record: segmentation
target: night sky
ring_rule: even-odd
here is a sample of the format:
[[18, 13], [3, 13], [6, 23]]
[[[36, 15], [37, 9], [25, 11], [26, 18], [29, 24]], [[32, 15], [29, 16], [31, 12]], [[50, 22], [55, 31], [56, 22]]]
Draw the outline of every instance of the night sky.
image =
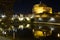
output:
[[32, 12], [32, 8], [34, 4], [41, 2], [40, 1], [48, 6], [52, 7], [53, 9], [53, 11], [60, 11], [60, 4], [59, 6], [60, 2], [59, 0], [16, 0], [14, 4], [14, 10], [17, 14], [18, 12], [23, 13], [31, 13]]

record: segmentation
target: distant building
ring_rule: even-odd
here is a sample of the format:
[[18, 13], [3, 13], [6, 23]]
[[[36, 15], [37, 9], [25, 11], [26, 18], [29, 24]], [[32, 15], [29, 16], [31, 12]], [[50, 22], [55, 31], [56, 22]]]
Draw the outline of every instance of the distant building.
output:
[[[32, 11], [35, 15], [36, 13], [36, 17], [41, 17], [42, 14], [48, 14], [46, 13], [51, 14], [52, 14], [52, 8], [51, 7], [47, 7], [45, 4], [41, 3], [39, 4], [35, 4], [33, 7]], [[44, 17], [46, 16], [48, 15], [44, 15]]]

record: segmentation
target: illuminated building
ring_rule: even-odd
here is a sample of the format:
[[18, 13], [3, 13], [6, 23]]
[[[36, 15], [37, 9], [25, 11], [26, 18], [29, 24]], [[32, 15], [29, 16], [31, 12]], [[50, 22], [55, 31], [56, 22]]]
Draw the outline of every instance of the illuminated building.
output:
[[47, 12], [51, 14], [52, 14], [52, 8], [51, 7], [47, 7], [47, 6], [41, 3], [42, 4], [35, 4], [32, 10], [34, 12], [32, 13], [39, 14], [45, 12]]
[[46, 13], [47, 14], [52, 14], [52, 8], [51, 7], [47, 7], [45, 4], [41, 3], [39, 4], [35, 4], [33, 7], [32, 11], [35, 15], [36, 13], [36, 17], [42, 17], [40, 16], [44, 17], [47, 17]]
[[51, 15], [52, 17], [52, 8], [45, 5], [46, 4], [41, 3], [40, 4], [36, 4], [33, 6], [32, 13], [35, 14], [35, 21], [40, 21], [37, 19], [41, 18], [46, 22], [50, 17]]
[[60, 17], [60, 12], [56, 12], [58, 13], [55, 13], [55, 17]]

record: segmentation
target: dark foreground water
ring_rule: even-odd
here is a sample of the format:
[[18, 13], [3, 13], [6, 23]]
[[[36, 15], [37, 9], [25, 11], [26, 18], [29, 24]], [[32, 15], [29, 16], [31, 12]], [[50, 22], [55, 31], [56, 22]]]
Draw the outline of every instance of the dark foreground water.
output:
[[[57, 33], [56, 32], [54, 33], [50, 36], [37, 38], [34, 37], [32, 30], [28, 29], [23, 29], [25, 30], [18, 30], [18, 32], [15, 32], [15, 39], [14, 40], [60, 40], [60, 37], [59, 39], [56, 35]], [[13, 40], [13, 33], [11, 30], [10, 34], [6, 35], [8, 36], [3, 35], [3, 37], [1, 34], [0, 39], [1, 40]]]

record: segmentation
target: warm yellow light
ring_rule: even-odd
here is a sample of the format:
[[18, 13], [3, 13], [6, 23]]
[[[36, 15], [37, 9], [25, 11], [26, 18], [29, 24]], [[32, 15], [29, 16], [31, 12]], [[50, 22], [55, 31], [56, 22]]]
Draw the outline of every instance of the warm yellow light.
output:
[[43, 14], [42, 17], [48, 17], [48, 15], [47, 14]]
[[44, 36], [42, 31], [35, 31], [34, 36], [37, 37]]
[[16, 18], [11, 18], [11, 20], [14, 20]]
[[57, 36], [60, 37], [60, 36], [59, 32]]
[[23, 29], [25, 27], [23, 25], [19, 25], [18, 29]]
[[25, 18], [27, 19], [25, 20], [30, 21], [30, 18], [28, 17]]
[[42, 16], [38, 15], [35, 15], [35, 17], [39, 17], [38, 18]]
[[27, 24], [26, 27], [29, 28], [30, 26], [30, 24]]
[[43, 13], [45, 11], [43, 7], [38, 7], [34, 8], [35, 13]]
[[35, 5], [34, 6], [34, 7], [32, 11], [38, 14], [41, 13], [42, 13], [47, 10], [44, 9], [44, 6], [38, 6], [41, 4], [37, 4]]
[[24, 17], [18, 17], [19, 21], [23, 21], [24, 19]]
[[32, 31], [34, 32], [36, 30], [33, 29]]
[[52, 9], [51, 7], [49, 13], [52, 14]]
[[32, 11], [37, 14], [39, 14], [45, 12], [52, 14], [52, 8], [50, 7], [48, 7], [44, 5], [37, 4], [35, 5], [34, 6]]

